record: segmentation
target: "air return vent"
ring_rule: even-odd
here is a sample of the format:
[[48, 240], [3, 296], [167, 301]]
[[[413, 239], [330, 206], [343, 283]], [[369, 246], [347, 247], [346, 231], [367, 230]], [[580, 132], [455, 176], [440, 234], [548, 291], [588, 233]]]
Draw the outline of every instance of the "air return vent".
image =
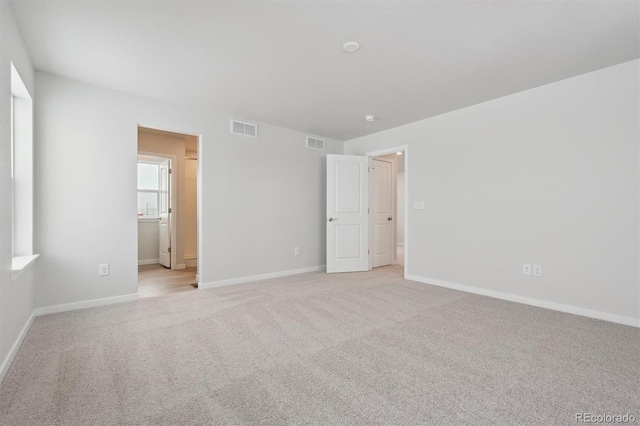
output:
[[257, 137], [257, 125], [249, 123], [239, 121], [235, 120], [231, 120], [231, 133], [249, 136], [252, 137]]
[[310, 148], [324, 150], [325, 144], [325, 143], [324, 139], [314, 138], [316, 137], [307, 136], [306, 140], [306, 144], [307, 148]]

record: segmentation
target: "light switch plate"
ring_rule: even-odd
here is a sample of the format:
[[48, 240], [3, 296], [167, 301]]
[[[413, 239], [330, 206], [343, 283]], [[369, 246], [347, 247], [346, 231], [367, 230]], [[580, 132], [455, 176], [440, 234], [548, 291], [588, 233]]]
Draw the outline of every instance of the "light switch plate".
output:
[[414, 209], [424, 209], [425, 207], [425, 202], [423, 201], [414, 201]]

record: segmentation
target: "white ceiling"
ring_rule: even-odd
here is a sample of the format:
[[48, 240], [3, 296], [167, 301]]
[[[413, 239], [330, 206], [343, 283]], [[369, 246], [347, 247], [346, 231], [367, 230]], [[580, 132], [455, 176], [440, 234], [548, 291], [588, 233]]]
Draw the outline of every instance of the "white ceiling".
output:
[[[191, 107], [208, 109], [243, 119], [265, 122], [343, 141], [608, 66], [639, 58], [639, 1], [606, 0], [400, 1], [189, 1], [12, 0], [11, 4], [37, 69], [97, 85]], [[361, 50], [349, 56], [340, 49], [347, 40], [360, 42]], [[368, 124], [362, 116], [373, 113], [380, 119]]]

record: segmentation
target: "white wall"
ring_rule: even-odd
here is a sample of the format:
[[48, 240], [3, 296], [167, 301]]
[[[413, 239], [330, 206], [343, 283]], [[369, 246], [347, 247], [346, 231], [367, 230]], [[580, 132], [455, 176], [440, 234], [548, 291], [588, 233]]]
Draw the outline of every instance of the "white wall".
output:
[[155, 219], [138, 219], [138, 260], [139, 264], [151, 264], [159, 262], [159, 220]]
[[[137, 217], [130, 213], [136, 210], [137, 125], [185, 133], [203, 135], [199, 152], [201, 180], [201, 231], [199, 272], [202, 283], [323, 265], [325, 261], [325, 152], [305, 148], [305, 133], [261, 124], [258, 139], [229, 134], [229, 117], [208, 112], [181, 109], [140, 97], [103, 89], [42, 73], [37, 73], [38, 101], [36, 105], [36, 221], [37, 227], [36, 248], [43, 256], [37, 267], [37, 307], [137, 293]], [[342, 153], [342, 143], [327, 139], [327, 153]], [[111, 276], [98, 277], [98, 263], [111, 263]], [[294, 257], [292, 249], [301, 246], [302, 254]]]
[[[4, 367], [7, 357], [34, 310], [34, 285], [33, 270], [28, 270], [15, 281], [11, 282], [12, 246], [12, 211], [11, 198], [12, 188], [10, 167], [11, 155], [11, 61], [15, 66], [35, 103], [34, 78], [32, 65], [9, 5], [6, 0], [0, 0], [0, 100], [0, 168], [0, 213], [0, 367]], [[0, 369], [0, 379], [6, 370]]]
[[[360, 154], [406, 144], [409, 148], [407, 196], [411, 207], [416, 200], [426, 201], [425, 210], [409, 210], [408, 260], [409, 274], [424, 279], [469, 286], [478, 289], [566, 305], [605, 314], [630, 323], [639, 318], [639, 84], [639, 64], [636, 60], [393, 129], [345, 142], [346, 154]], [[520, 274], [523, 263], [542, 264], [544, 277], [536, 278]]]

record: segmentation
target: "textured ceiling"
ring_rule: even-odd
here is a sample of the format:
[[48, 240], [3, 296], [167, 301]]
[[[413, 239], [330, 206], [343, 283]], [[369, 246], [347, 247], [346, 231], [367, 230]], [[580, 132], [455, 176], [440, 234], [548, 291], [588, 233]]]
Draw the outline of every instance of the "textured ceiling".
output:
[[[12, 0], [11, 5], [37, 69], [89, 83], [181, 105], [207, 109], [243, 119], [268, 123], [342, 140], [346, 140], [630, 60], [639, 58], [639, 1], [578, 1], [507, 0], [501, 1], [311, 1], [172, 1]], [[359, 41], [362, 50], [350, 55], [340, 51], [346, 41]], [[379, 116], [375, 123], [364, 122], [365, 113]]]

